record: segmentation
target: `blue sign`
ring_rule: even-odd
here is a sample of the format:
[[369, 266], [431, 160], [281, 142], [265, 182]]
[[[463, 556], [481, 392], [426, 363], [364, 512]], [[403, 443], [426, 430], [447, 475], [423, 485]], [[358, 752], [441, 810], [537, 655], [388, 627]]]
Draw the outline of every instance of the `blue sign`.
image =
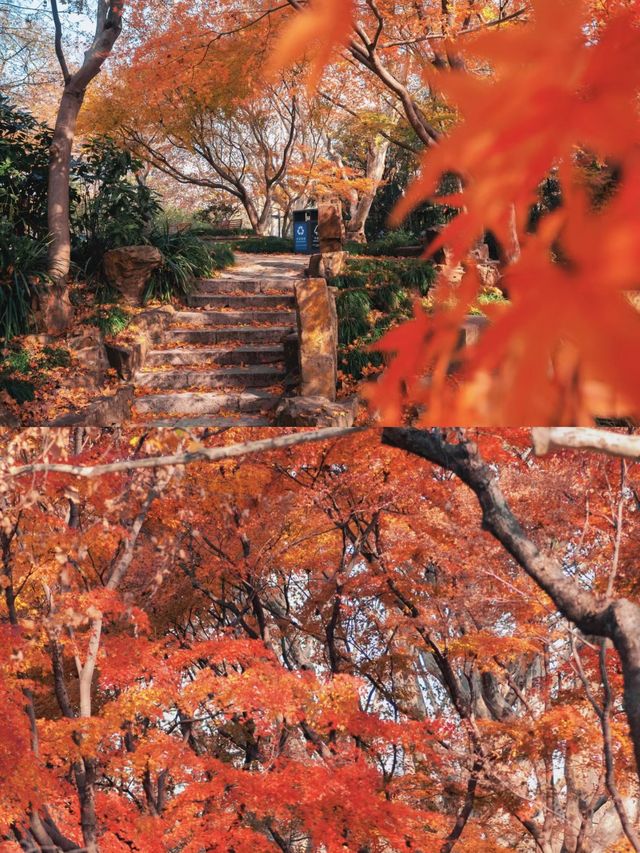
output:
[[306, 253], [308, 250], [308, 233], [310, 222], [294, 222], [294, 249], [296, 253]]

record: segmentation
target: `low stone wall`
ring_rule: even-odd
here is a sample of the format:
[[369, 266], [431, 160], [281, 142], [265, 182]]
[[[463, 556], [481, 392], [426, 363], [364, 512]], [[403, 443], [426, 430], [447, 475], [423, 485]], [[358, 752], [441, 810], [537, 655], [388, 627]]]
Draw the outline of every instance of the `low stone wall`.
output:
[[83, 330], [66, 338], [62, 338], [44, 333], [26, 336], [23, 341], [28, 348], [30, 342], [36, 343], [42, 346], [51, 346], [68, 350], [81, 366], [83, 372], [73, 371], [69, 372], [69, 378], [68, 387], [76, 387], [99, 388], [104, 384], [109, 363], [101, 333], [97, 327], [90, 326]]
[[105, 395], [97, 398], [81, 411], [62, 416], [45, 425], [54, 427], [71, 426], [83, 426], [106, 427], [125, 424], [130, 420], [132, 407], [134, 399], [134, 386], [128, 385], [119, 389], [112, 395]]
[[119, 377], [125, 381], [131, 381], [135, 372], [144, 366], [147, 353], [153, 343], [157, 342], [166, 325], [176, 311], [172, 306], [167, 305], [140, 313], [136, 317], [133, 324], [137, 330], [135, 340], [125, 342], [109, 343], [105, 344], [107, 357], [110, 366], [115, 369]]

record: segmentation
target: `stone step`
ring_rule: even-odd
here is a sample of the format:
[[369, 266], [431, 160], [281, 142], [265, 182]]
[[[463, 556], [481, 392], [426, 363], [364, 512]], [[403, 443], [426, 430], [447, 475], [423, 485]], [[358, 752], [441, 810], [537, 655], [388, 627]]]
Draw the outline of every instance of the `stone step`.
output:
[[228, 277], [212, 278], [202, 278], [197, 280], [194, 293], [265, 293], [282, 292], [286, 294], [293, 293], [296, 279], [292, 278], [273, 278], [251, 279]]
[[286, 336], [295, 330], [292, 324], [291, 326], [226, 326], [195, 328], [168, 328], [162, 334], [161, 340], [163, 343], [184, 342], [206, 345], [224, 344], [230, 342], [241, 342], [253, 345], [281, 343]]
[[234, 309], [238, 310], [249, 309], [260, 311], [267, 309], [286, 309], [291, 310], [295, 308], [295, 300], [293, 295], [284, 294], [268, 295], [259, 293], [257, 294], [231, 295], [225, 294], [191, 294], [188, 298], [188, 304], [192, 307], [207, 307], [221, 309]]
[[216, 388], [221, 389], [250, 387], [254, 388], [271, 386], [283, 380], [285, 376], [284, 370], [280, 366], [264, 365], [255, 365], [248, 367], [236, 367], [206, 370], [173, 369], [157, 371], [138, 371], [133, 378], [137, 387], [158, 390], [184, 390], [196, 388]]
[[248, 389], [241, 393], [177, 392], [170, 394], [153, 394], [137, 397], [134, 404], [134, 412], [138, 415], [145, 414], [174, 415], [193, 418], [224, 413], [225, 417], [235, 413], [258, 413], [275, 409], [282, 397], [257, 389]]
[[284, 349], [282, 345], [242, 346], [234, 348], [224, 347], [181, 348], [152, 350], [147, 353], [146, 362], [147, 366], [155, 366], [168, 365], [181, 366], [196, 365], [211, 362], [223, 366], [228, 365], [251, 364], [266, 364], [283, 361]]
[[177, 311], [174, 315], [174, 323], [183, 324], [208, 326], [247, 325], [254, 323], [277, 325], [295, 322], [295, 312], [290, 310], [272, 310], [218, 311], [205, 309], [198, 311]]
[[256, 415], [254, 416], [244, 416], [232, 417], [218, 416], [184, 417], [168, 418], [156, 420], [138, 420], [137, 423], [149, 428], [180, 429], [211, 427], [218, 428], [249, 427], [272, 427], [274, 423], [271, 419]]

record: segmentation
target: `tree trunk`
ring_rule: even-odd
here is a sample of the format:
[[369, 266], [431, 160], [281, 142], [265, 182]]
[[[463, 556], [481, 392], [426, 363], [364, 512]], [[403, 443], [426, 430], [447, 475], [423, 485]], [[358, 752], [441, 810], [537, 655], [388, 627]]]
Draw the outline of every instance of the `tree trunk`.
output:
[[56, 0], [50, 0], [55, 32], [55, 48], [65, 84], [56, 120], [50, 153], [48, 192], [48, 224], [51, 241], [49, 247], [48, 268], [52, 284], [39, 300], [39, 321], [51, 334], [61, 334], [68, 328], [72, 315], [68, 292], [68, 278], [70, 267], [69, 183], [71, 154], [77, 121], [87, 87], [99, 72], [121, 32], [123, 7], [121, 0], [98, 0], [96, 11], [96, 30], [93, 42], [85, 53], [82, 64], [74, 74], [70, 73], [62, 46], [62, 29]]
[[390, 144], [389, 140], [380, 136], [375, 136], [369, 143], [365, 176], [371, 183], [370, 189], [354, 199], [355, 203], [351, 207], [351, 219], [346, 225], [346, 239], [355, 242], [366, 243], [365, 227], [374, 199], [383, 177], [388, 149]]
[[263, 236], [269, 235], [271, 232], [272, 221], [271, 223], [272, 203], [271, 195], [268, 193], [257, 225], [257, 233]]
[[65, 331], [72, 319], [72, 310], [68, 294], [68, 279], [71, 258], [69, 185], [71, 152], [78, 115], [84, 98], [84, 91], [76, 92], [70, 84], [64, 90], [57, 116], [50, 150], [48, 184], [48, 227], [51, 240], [48, 252], [48, 271], [52, 282], [50, 287], [40, 300], [43, 325], [49, 333], [59, 334]]

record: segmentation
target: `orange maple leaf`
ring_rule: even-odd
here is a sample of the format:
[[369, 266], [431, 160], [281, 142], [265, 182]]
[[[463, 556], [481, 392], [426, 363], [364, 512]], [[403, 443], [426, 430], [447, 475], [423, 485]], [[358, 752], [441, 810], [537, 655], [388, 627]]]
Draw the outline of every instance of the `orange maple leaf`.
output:
[[325, 67], [329, 62], [334, 50], [343, 46], [349, 42], [355, 7], [354, 0], [313, 0], [305, 10], [294, 15], [285, 27], [271, 59], [270, 68], [274, 70], [289, 66], [302, 58], [308, 51], [312, 57], [311, 66], [307, 81], [308, 89], [315, 89]]

